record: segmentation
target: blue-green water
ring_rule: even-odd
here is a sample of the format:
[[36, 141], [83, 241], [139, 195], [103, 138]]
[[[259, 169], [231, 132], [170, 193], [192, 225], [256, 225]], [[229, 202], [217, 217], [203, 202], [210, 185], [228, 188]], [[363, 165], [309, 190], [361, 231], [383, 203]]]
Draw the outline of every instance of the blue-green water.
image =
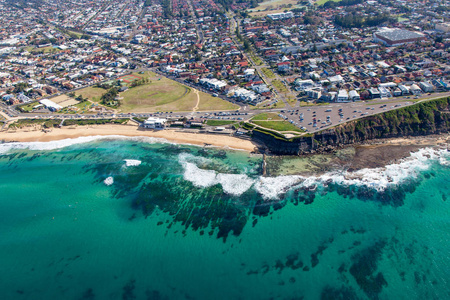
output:
[[0, 222], [0, 299], [446, 299], [450, 298], [449, 202], [450, 174], [445, 151], [423, 150], [401, 163], [382, 169], [335, 173], [307, 179], [299, 176], [260, 177], [261, 158], [237, 151], [226, 151], [127, 139], [99, 140], [58, 148], [58, 143], [38, 144], [0, 145]]

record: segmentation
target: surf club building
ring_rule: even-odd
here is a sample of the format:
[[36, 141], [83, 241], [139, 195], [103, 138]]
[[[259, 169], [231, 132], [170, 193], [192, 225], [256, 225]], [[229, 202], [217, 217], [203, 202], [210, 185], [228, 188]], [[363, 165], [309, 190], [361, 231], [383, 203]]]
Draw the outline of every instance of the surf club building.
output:
[[165, 129], [167, 120], [168, 119], [162, 118], [149, 117], [148, 119], [144, 121], [141, 125], [141, 127], [148, 129]]

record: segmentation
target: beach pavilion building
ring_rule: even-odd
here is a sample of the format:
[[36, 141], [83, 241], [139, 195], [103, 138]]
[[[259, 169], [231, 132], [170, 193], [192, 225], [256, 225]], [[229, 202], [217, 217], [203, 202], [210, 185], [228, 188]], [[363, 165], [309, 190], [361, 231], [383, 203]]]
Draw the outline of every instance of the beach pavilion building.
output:
[[147, 129], [164, 129], [166, 126], [167, 119], [163, 118], [149, 117], [148, 119], [141, 124], [141, 126]]

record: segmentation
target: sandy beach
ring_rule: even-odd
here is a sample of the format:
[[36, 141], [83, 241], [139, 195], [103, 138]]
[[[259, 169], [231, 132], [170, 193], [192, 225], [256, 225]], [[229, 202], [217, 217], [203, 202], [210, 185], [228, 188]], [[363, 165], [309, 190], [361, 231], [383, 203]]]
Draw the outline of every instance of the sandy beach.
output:
[[9, 142], [13, 141], [20, 142], [43, 142], [88, 136], [103, 136], [116, 135], [133, 137], [138, 136], [162, 138], [175, 143], [199, 145], [201, 146], [208, 144], [218, 147], [235, 149], [249, 151], [255, 150], [255, 145], [250, 141], [226, 135], [212, 134], [201, 134], [186, 132], [182, 132], [179, 130], [161, 130], [157, 131], [147, 130], [139, 130], [136, 125], [114, 125], [108, 124], [106, 125], [74, 126], [59, 128], [53, 128], [45, 132], [39, 127], [28, 127], [15, 130], [9, 130], [0, 132], [0, 139]]

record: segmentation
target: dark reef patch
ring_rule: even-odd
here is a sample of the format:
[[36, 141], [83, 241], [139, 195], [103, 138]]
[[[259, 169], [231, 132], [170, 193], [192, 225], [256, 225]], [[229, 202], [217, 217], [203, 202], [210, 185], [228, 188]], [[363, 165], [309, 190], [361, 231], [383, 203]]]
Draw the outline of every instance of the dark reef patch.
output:
[[91, 300], [95, 299], [95, 295], [93, 290], [92, 288], [88, 288], [83, 294], [81, 298], [83, 300]]
[[358, 285], [366, 294], [371, 299], [378, 299], [378, 296], [384, 286], [388, 286], [386, 280], [381, 272], [376, 273], [377, 269], [377, 265], [383, 251], [387, 243], [385, 240], [380, 240], [373, 245], [352, 256], [352, 264], [349, 270], [351, 275], [354, 277]]
[[126, 283], [122, 290], [122, 299], [125, 300], [129, 300], [136, 299], [136, 296], [134, 292], [135, 288], [135, 280], [130, 280], [130, 281]]
[[352, 288], [344, 286], [337, 288], [329, 286], [326, 286], [322, 291], [320, 299], [323, 300], [356, 300], [360, 299]]
[[312, 253], [311, 256], [311, 267], [314, 268], [319, 262], [319, 261], [318, 257], [323, 254], [323, 253], [334, 240], [333, 238], [329, 238], [329, 239], [320, 244], [316, 252]]

